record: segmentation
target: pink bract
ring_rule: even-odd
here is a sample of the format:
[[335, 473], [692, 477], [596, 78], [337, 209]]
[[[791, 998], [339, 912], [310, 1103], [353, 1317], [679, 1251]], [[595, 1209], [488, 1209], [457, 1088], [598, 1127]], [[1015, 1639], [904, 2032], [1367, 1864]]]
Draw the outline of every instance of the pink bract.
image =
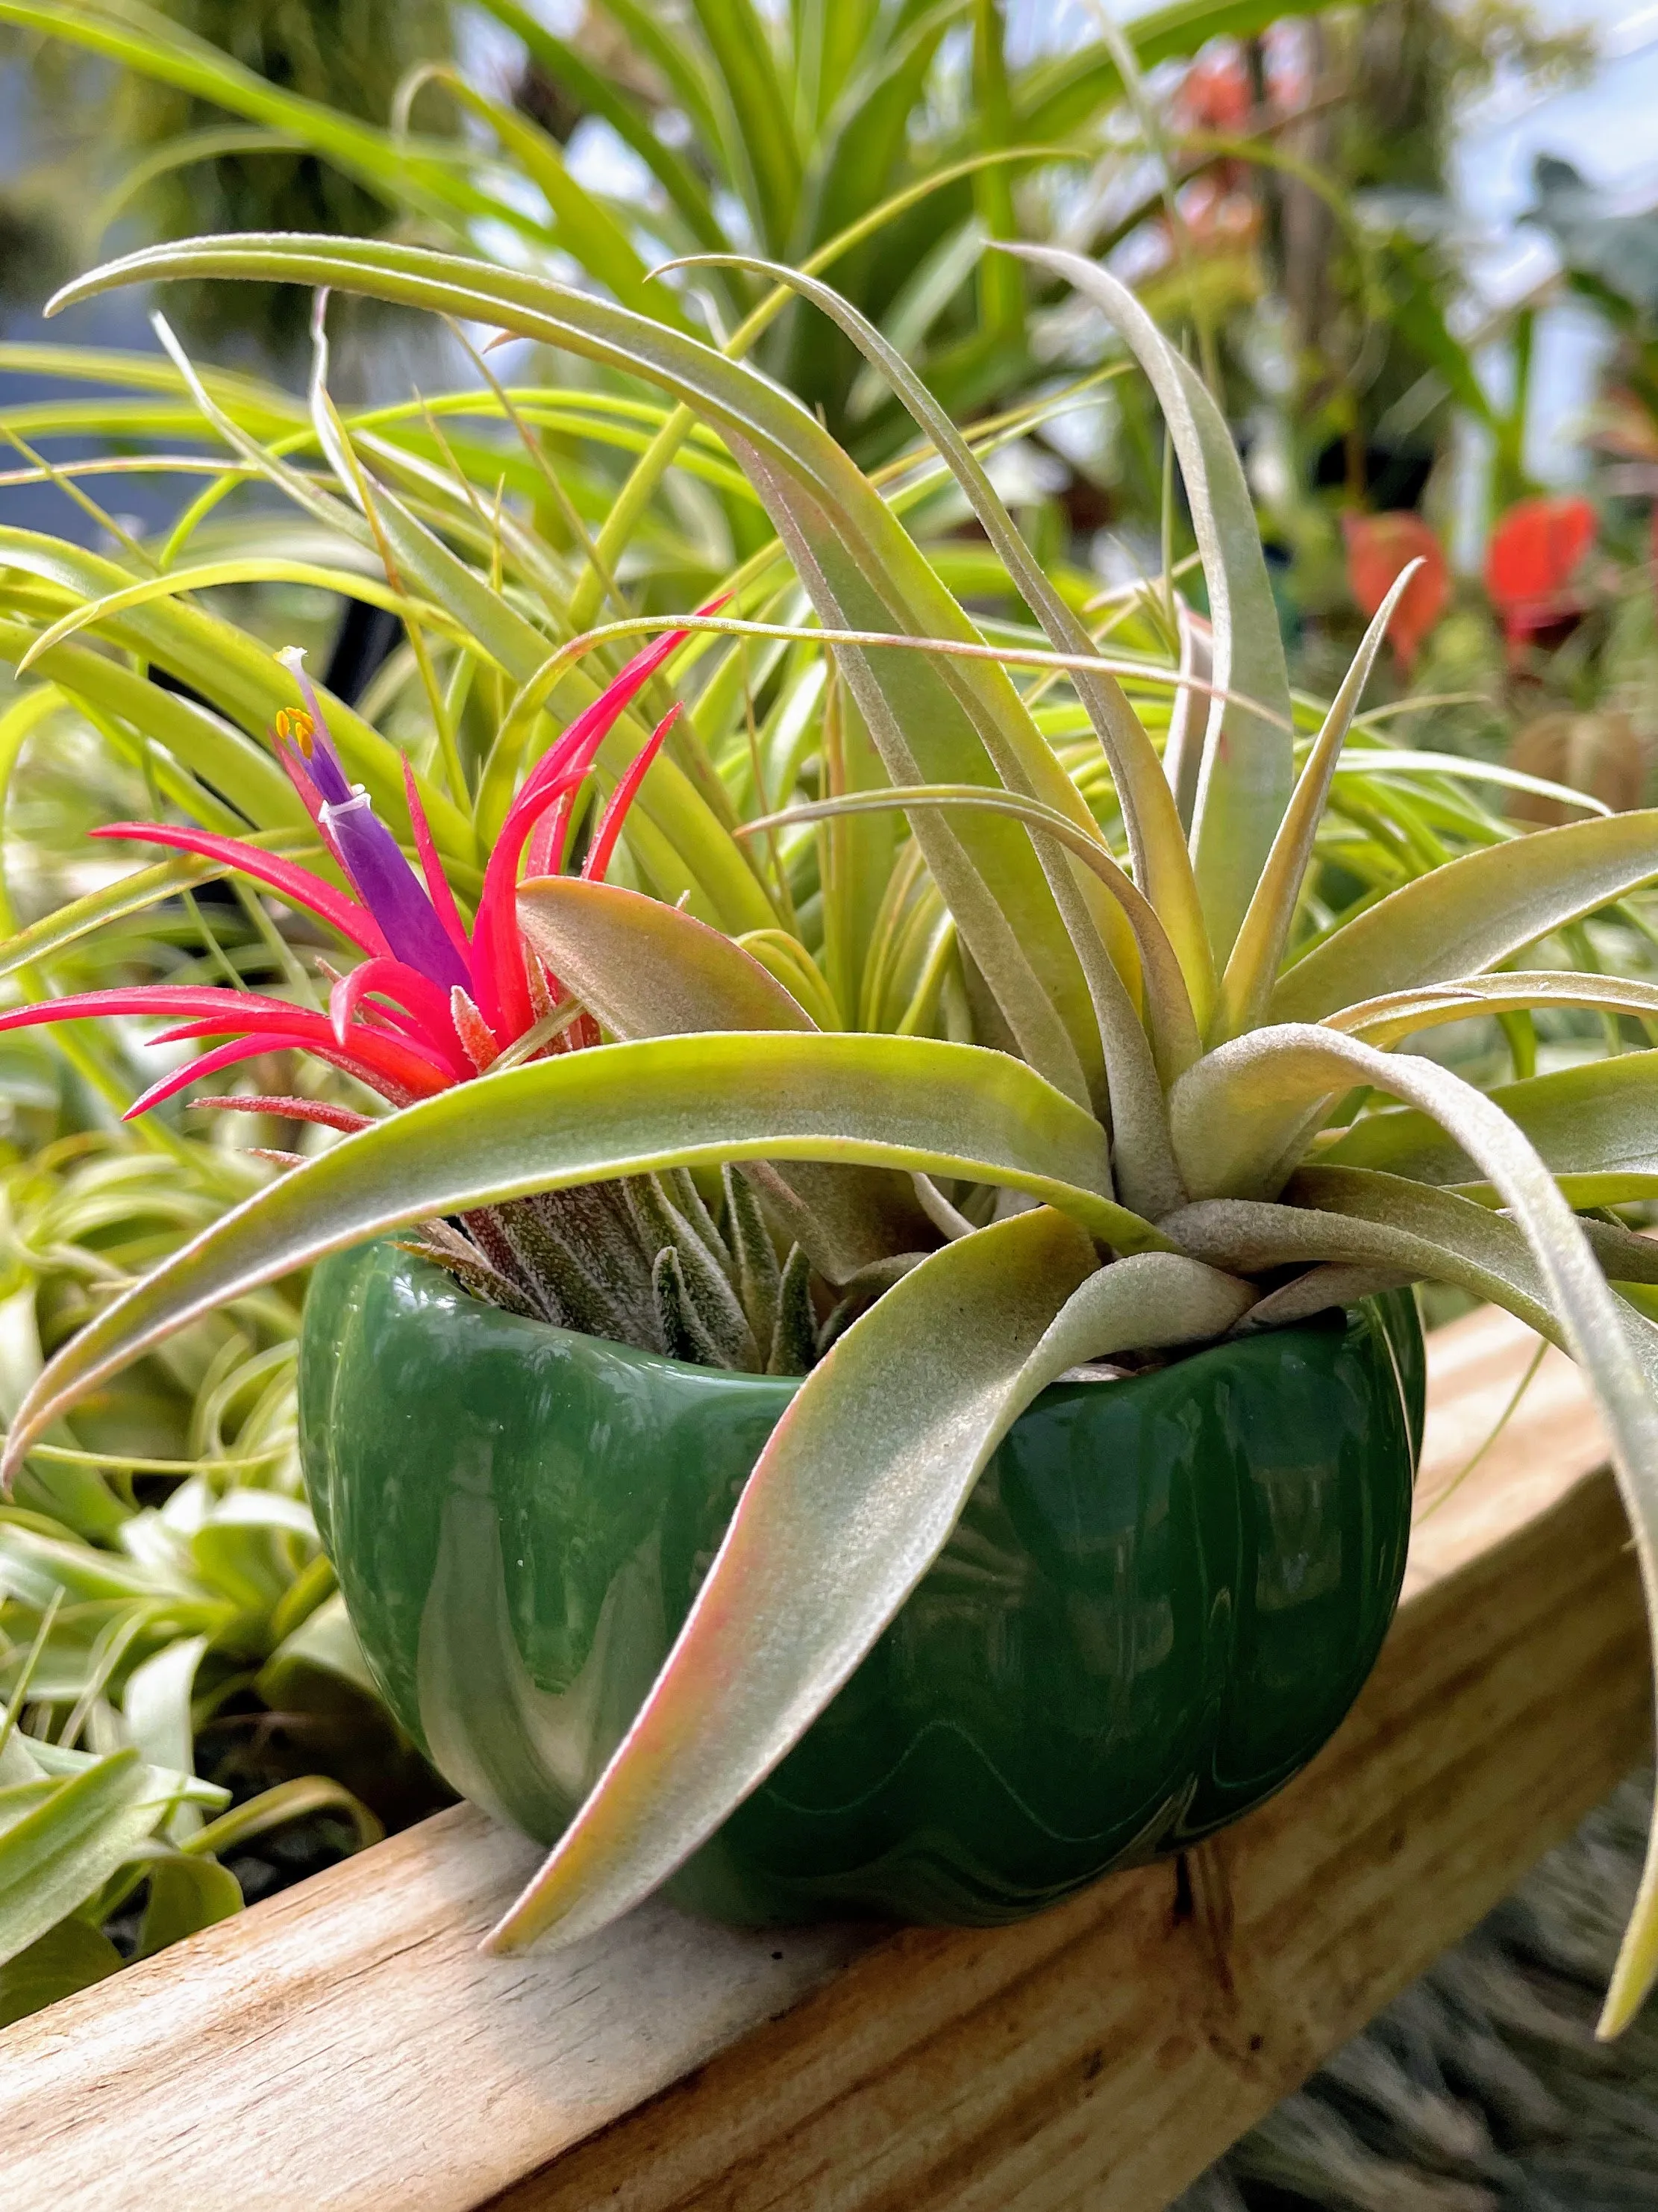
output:
[[[351, 786], [298, 653], [285, 654], [308, 705], [279, 715], [272, 744], [350, 889], [343, 893], [319, 874], [244, 842], [188, 826], [125, 822], [93, 832], [197, 854], [246, 877], [325, 922], [366, 957], [334, 983], [327, 1014], [257, 992], [161, 984], [88, 993], [20, 1006], [0, 1016], [0, 1031], [75, 1018], [114, 1015], [185, 1017], [156, 1042], [211, 1036], [228, 1037], [149, 1087], [129, 1110], [129, 1119], [221, 1069], [280, 1048], [301, 1049], [349, 1073], [396, 1106], [467, 1080], [528, 1032], [561, 987], [531, 962], [518, 931], [515, 894], [526, 846], [539, 872], [560, 868], [578, 793], [614, 724], [687, 633], [674, 629], [637, 654], [539, 762], [513, 803], [489, 858], [473, 930], [467, 933], [436, 850], [411, 770], [404, 774], [419, 876], [361, 787]], [[678, 710], [673, 708], [626, 770], [593, 835], [583, 874], [603, 880], [628, 813]], [[592, 1023], [582, 1019], [543, 1049], [562, 1052], [597, 1039]], [[531, 843], [550, 814], [550, 838]]]

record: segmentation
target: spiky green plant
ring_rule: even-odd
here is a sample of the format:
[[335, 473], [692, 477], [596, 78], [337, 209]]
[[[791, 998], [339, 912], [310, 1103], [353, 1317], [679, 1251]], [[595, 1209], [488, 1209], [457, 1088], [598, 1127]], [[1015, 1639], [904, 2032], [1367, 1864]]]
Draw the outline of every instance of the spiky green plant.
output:
[[[423, 235], [488, 252], [491, 233], [537, 267], [566, 257], [616, 301], [677, 331], [737, 328], [762, 295], [737, 263], [703, 271], [695, 290], [649, 280], [665, 253], [730, 254], [754, 247], [814, 270], [833, 264], [840, 287], [903, 345], [957, 416], [1023, 393], [1042, 373], [1018, 270], [977, 252], [981, 239], [1017, 236], [1014, 186], [1057, 158], [1090, 163], [1105, 149], [1098, 127], [1123, 94], [1122, 61], [1145, 68], [1313, 8], [1315, 0], [1175, 0], [1136, 16], [1128, 40], [1083, 37], [1071, 51], [1011, 65], [1001, 0], [794, 0], [780, 9], [744, 0], [591, 0], [574, 33], [555, 33], [524, 0], [480, 0], [483, 9], [523, 45], [528, 73], [518, 102], [467, 78], [437, 53], [436, 18], [425, 10], [363, 71], [357, 97], [334, 106], [320, 96], [374, 19], [366, 0], [344, 12], [334, 51], [308, 52], [315, 20], [303, 0], [286, 0], [270, 22], [237, 33], [217, 0], [0, 0], [0, 21], [75, 43], [156, 88], [127, 99], [145, 118], [222, 111], [239, 124], [181, 131], [138, 165], [131, 188], [171, 194], [163, 218], [185, 199], [199, 216], [212, 190], [254, 228], [266, 169], [337, 216], [348, 198], [382, 204]], [[791, 311], [763, 338], [762, 365], [805, 398], [867, 462], [890, 453], [902, 419], [845, 337]], [[638, 167], [638, 191], [591, 190], [567, 158], [564, 139], [578, 118], [608, 126]], [[433, 46], [408, 72], [386, 123], [367, 119], [392, 52], [408, 54], [430, 21]], [[282, 58], [295, 53], [283, 77], [248, 65]]]
[[[845, 1680], [937, 1553], [988, 1454], [1042, 1384], [1080, 1360], [1180, 1346], [1284, 1322], [1387, 1284], [1429, 1279], [1498, 1300], [1581, 1359], [1599, 1395], [1649, 1592], [1658, 1522], [1658, 1333], [1644, 1314], [1658, 1255], [1605, 1210], [1658, 1195], [1654, 1055], [1635, 1052], [1485, 1092], [1400, 1042], [1449, 1022], [1568, 1006], [1651, 1019], [1658, 988], [1600, 974], [1503, 965], [1658, 878], [1658, 817], [1637, 814], [1484, 842], [1339, 917], [1319, 913], [1339, 872], [1319, 842], [1343, 747], [1388, 615], [1381, 614], [1297, 772], [1291, 702], [1256, 527], [1230, 437], [1199, 380], [1113, 278], [1077, 256], [1025, 248], [1110, 316], [1152, 382], [1180, 459], [1202, 553], [1213, 628], [1207, 671], [1186, 670], [1182, 703], [1202, 726], [1190, 811], [1108, 660], [1023, 545], [971, 450], [917, 378], [856, 311], [811, 280], [770, 270], [834, 318], [889, 380], [955, 476], [1014, 587], [1050, 635], [1047, 654], [984, 640], [886, 503], [809, 410], [748, 367], [660, 324], [550, 283], [415, 248], [278, 238], [200, 241], [133, 257], [83, 281], [70, 296], [141, 278], [240, 276], [344, 288], [500, 325], [661, 386], [723, 442], [766, 506], [887, 781], [815, 800], [827, 842], [866, 811], [902, 809], [959, 940], [975, 1042], [828, 1027], [805, 1009], [824, 973], [775, 908], [745, 951], [730, 933], [627, 887], [545, 878], [519, 893], [525, 936], [613, 1041], [492, 1073], [391, 1115], [233, 1210], [60, 1351], [16, 1417], [7, 1452], [15, 1468], [58, 1413], [173, 1330], [325, 1252], [436, 1216], [636, 1174], [764, 1162], [757, 1186], [830, 1285], [884, 1256], [896, 1279], [816, 1365], [759, 1462], [701, 1595], [629, 1741], [494, 1942], [591, 1931], [654, 1887], [770, 1769]], [[524, 743], [576, 648], [547, 642], [369, 477], [325, 408], [318, 434], [414, 588], [471, 623], [517, 687], [495, 751]], [[1127, 845], [1121, 860], [1009, 673], [1010, 662], [1066, 672]], [[1609, 2028], [1628, 2018], [1658, 1970], [1658, 1886], [1650, 1869], [1606, 2007]], [[154, 623], [179, 580], [161, 579], [82, 611], [87, 623]], [[370, 734], [345, 723], [340, 747], [379, 769]], [[1023, 1208], [978, 1228], [983, 1190]], [[914, 1211], [878, 1201], [914, 1191], [931, 1229], [917, 1240]], [[245, 713], [271, 690], [245, 658]], [[59, 621], [39, 657], [75, 652]], [[771, 963], [801, 985], [785, 1007]]]

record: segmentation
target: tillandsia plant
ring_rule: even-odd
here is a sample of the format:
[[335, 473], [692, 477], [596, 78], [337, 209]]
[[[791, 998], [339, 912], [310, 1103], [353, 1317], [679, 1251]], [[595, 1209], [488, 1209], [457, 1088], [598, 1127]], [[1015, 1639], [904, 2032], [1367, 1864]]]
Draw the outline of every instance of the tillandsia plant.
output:
[[[573, 1940], [624, 1911], [681, 1864], [769, 1772], [846, 1681], [938, 1554], [999, 1441], [1046, 1383], [1082, 1363], [1154, 1356], [1286, 1323], [1384, 1287], [1426, 1279], [1499, 1301], [1582, 1360], [1602, 1404], [1648, 1588], [1658, 1601], [1658, 1329], [1647, 1316], [1658, 1254], [1609, 1211], [1658, 1195], [1655, 1055], [1636, 1051], [1484, 1092], [1401, 1042], [1448, 1023], [1571, 1006], [1650, 1022], [1658, 988], [1599, 973], [1505, 965], [1658, 878], [1658, 817], [1636, 813], [1491, 841], [1339, 912], [1321, 831], [1353, 716], [1408, 570], [1386, 601], [1297, 769], [1292, 701], [1257, 528], [1231, 437], [1206, 386], [1121, 284], [1079, 256], [1023, 248], [1112, 319], [1153, 385], [1183, 474], [1207, 581], [1211, 641], [1181, 671], [1163, 756], [1104, 656], [1018, 535], [970, 447], [900, 356], [845, 301], [811, 278], [767, 266], [835, 321], [889, 380], [954, 477], [1049, 648], [987, 641], [874, 488], [805, 405], [685, 332], [550, 283], [412, 247], [271, 237], [199, 241], [132, 257], [84, 280], [70, 297], [134, 279], [227, 276], [337, 286], [491, 322], [661, 386], [724, 443], [770, 515], [886, 779], [745, 822], [737, 842], [832, 836], [861, 813], [902, 811], [959, 942], [966, 1024], [957, 1036], [835, 1028], [838, 1007], [798, 927], [746, 932], [754, 948], [662, 899], [590, 876], [531, 875], [516, 894], [523, 945], [600, 1029], [600, 1042], [440, 1083], [233, 1210], [61, 1349], [18, 1412], [7, 1446], [15, 1469], [54, 1419], [125, 1363], [227, 1299], [370, 1237], [631, 1178], [744, 1170], [777, 1252], [799, 1245], [816, 1311], [861, 1292], [868, 1306], [824, 1345], [763, 1452], [657, 1683], [576, 1820], [491, 1941]], [[1121, 859], [1009, 673], [1019, 663], [1069, 680], [1123, 835]], [[1658, 1875], [1649, 1872], [1607, 2003], [1608, 2028], [1626, 2021], [1658, 1972]], [[525, 731], [576, 647], [562, 646], [522, 678], [506, 724]], [[401, 520], [398, 560], [436, 575], [434, 548]], [[357, 994], [358, 1030], [397, 1029], [394, 1004]], [[665, 626], [766, 631], [723, 611]], [[734, 1242], [742, 1183], [726, 1186]]]

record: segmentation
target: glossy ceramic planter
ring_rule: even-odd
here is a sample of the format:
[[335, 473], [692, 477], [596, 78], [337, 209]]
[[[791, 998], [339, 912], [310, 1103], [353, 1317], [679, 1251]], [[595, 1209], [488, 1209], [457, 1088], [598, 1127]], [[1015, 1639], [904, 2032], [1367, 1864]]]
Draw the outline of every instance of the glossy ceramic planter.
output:
[[[1402, 1577], [1423, 1392], [1422, 1342], [1409, 1297], [1394, 1297], [1303, 1327], [1213, 1348], [1133, 1380], [1052, 1386], [1020, 1419], [978, 1486], [947, 1548], [856, 1674], [787, 1759], [677, 1879], [680, 1901], [729, 1919], [775, 1921], [853, 1911], [923, 1921], [989, 1924], [1042, 1909], [1111, 1869], [1180, 1848], [1249, 1810], [1303, 1766], [1338, 1725], [1376, 1660]], [[708, 1565], [747, 1474], [796, 1383], [712, 1372], [513, 1316], [474, 1301], [429, 1266], [382, 1244], [331, 1259], [317, 1271], [306, 1307], [301, 1375], [301, 1426], [310, 1494], [367, 1656], [394, 1711], [457, 1790], [543, 1840], [561, 1831], [635, 1713]]]

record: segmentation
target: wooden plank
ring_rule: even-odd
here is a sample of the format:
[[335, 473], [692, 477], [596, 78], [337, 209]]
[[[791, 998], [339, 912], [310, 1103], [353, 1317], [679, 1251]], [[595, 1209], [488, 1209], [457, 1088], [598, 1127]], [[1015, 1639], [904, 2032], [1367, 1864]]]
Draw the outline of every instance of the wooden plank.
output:
[[1041, 1919], [1003, 1931], [720, 1931], [653, 1905], [574, 1953], [488, 1960], [474, 1946], [535, 1855], [460, 1808], [0, 2034], [4, 2202], [138, 2212], [170, 2199], [267, 2212], [366, 2205], [509, 2212], [1157, 2212], [1188, 2179], [1471, 1924], [1643, 1753], [1651, 1705], [1638, 1589], [1596, 1429], [1570, 1364], [1549, 1353], [1511, 1425], [1459, 1489], [1434, 1503], [1503, 1409], [1536, 1342], [1504, 1316], [1478, 1314], [1434, 1340], [1431, 1421], [1406, 1601], [1360, 1705], [1318, 1761], [1275, 1802], [1183, 1863], [1120, 1877]]

